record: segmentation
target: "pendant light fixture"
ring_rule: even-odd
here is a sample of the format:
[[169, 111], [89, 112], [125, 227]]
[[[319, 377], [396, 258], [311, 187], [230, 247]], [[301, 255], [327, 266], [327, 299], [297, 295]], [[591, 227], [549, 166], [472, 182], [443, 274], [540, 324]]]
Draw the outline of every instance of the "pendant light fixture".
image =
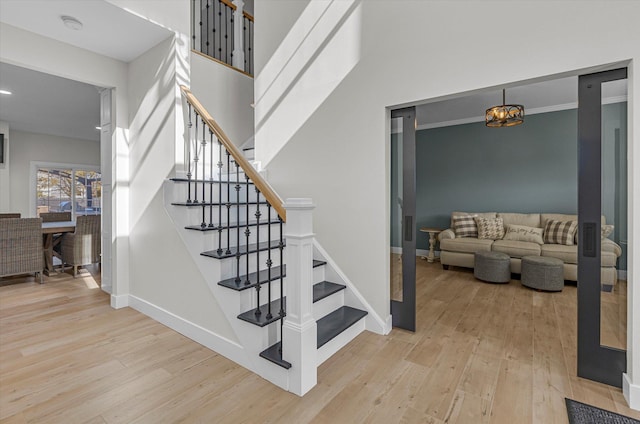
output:
[[507, 105], [505, 99], [505, 89], [502, 90], [503, 100], [502, 105], [494, 106], [486, 110], [485, 117], [485, 122], [487, 127], [505, 127], [518, 125], [524, 123], [524, 106], [520, 105]]

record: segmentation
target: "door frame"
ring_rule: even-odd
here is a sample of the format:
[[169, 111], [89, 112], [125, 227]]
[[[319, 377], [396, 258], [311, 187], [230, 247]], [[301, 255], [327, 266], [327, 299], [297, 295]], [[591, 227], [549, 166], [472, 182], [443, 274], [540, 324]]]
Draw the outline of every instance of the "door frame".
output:
[[627, 67], [600, 72], [579, 75], [578, 90], [578, 223], [580, 245], [578, 247], [578, 291], [577, 372], [578, 376], [617, 387], [622, 387], [623, 375], [626, 371], [626, 350], [601, 345], [601, 279], [600, 275], [601, 259], [602, 171], [602, 154], [601, 83], [627, 78]]
[[416, 111], [414, 106], [391, 110], [391, 118], [403, 118], [402, 139], [403, 147], [402, 152], [403, 194], [401, 240], [402, 238], [402, 290], [403, 296], [401, 301], [391, 300], [392, 326], [401, 328], [411, 331], [415, 331], [416, 325], [416, 201]]

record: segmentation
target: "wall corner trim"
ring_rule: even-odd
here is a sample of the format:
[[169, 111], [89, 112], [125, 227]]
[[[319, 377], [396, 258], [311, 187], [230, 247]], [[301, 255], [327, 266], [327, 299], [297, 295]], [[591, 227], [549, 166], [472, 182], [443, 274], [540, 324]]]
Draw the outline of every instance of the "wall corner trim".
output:
[[626, 401], [630, 408], [636, 410], [640, 410], [640, 385], [633, 384], [629, 377], [629, 374], [623, 372], [623, 394]]
[[116, 309], [120, 309], [129, 306], [129, 295], [114, 295], [112, 294], [110, 298], [110, 303], [112, 308]]

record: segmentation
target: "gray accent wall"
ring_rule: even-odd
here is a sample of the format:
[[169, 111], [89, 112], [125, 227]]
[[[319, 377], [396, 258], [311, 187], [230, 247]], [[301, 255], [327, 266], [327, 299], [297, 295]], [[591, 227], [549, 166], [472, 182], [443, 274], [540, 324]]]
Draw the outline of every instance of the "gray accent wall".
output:
[[[451, 211], [485, 212], [489, 211], [526, 213], [549, 212], [573, 214], [577, 213], [577, 109], [526, 116], [524, 125], [505, 128], [487, 128], [482, 122], [417, 131], [416, 157], [417, 161], [416, 189], [417, 205], [417, 228], [426, 227], [449, 228]], [[604, 147], [603, 176], [607, 193], [615, 193], [604, 197], [603, 211], [609, 223], [613, 223], [620, 232], [610, 236], [617, 242], [626, 238], [626, 182], [619, 181], [621, 175], [626, 175], [626, 169], [616, 171], [627, 159], [619, 157], [621, 152], [626, 152], [626, 102], [603, 106], [603, 143]], [[399, 241], [400, 225], [392, 212], [391, 235], [392, 247]], [[428, 234], [417, 232], [417, 249], [428, 249]], [[394, 192], [396, 169], [393, 163], [391, 169], [391, 210], [397, 196]], [[626, 269], [626, 261], [622, 256], [619, 263], [621, 269]], [[395, 140], [392, 134], [392, 159]], [[615, 127], [624, 129], [615, 133]]]

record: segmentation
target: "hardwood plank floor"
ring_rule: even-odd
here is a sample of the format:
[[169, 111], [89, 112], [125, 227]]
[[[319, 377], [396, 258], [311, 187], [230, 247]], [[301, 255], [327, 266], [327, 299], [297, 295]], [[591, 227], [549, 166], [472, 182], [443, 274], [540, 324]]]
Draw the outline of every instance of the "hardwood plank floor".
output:
[[[230, 361], [129, 308], [114, 310], [109, 307], [109, 296], [98, 289], [98, 271], [82, 272], [77, 280], [64, 273], [46, 279], [44, 286], [31, 279], [12, 279], [0, 283], [0, 423], [315, 423], [567, 423], [564, 396], [637, 418], [640, 412], [628, 410], [620, 390], [576, 377], [576, 286], [569, 286], [561, 293], [541, 293], [522, 287], [517, 280], [502, 286], [475, 281], [471, 272], [456, 268], [444, 272], [439, 265], [417, 260], [418, 332], [412, 333], [395, 329], [387, 337], [364, 332], [318, 369], [318, 385], [302, 398], [281, 390]], [[611, 296], [606, 300], [612, 311], [623, 311], [625, 306]], [[620, 327], [610, 327], [620, 339]]]

